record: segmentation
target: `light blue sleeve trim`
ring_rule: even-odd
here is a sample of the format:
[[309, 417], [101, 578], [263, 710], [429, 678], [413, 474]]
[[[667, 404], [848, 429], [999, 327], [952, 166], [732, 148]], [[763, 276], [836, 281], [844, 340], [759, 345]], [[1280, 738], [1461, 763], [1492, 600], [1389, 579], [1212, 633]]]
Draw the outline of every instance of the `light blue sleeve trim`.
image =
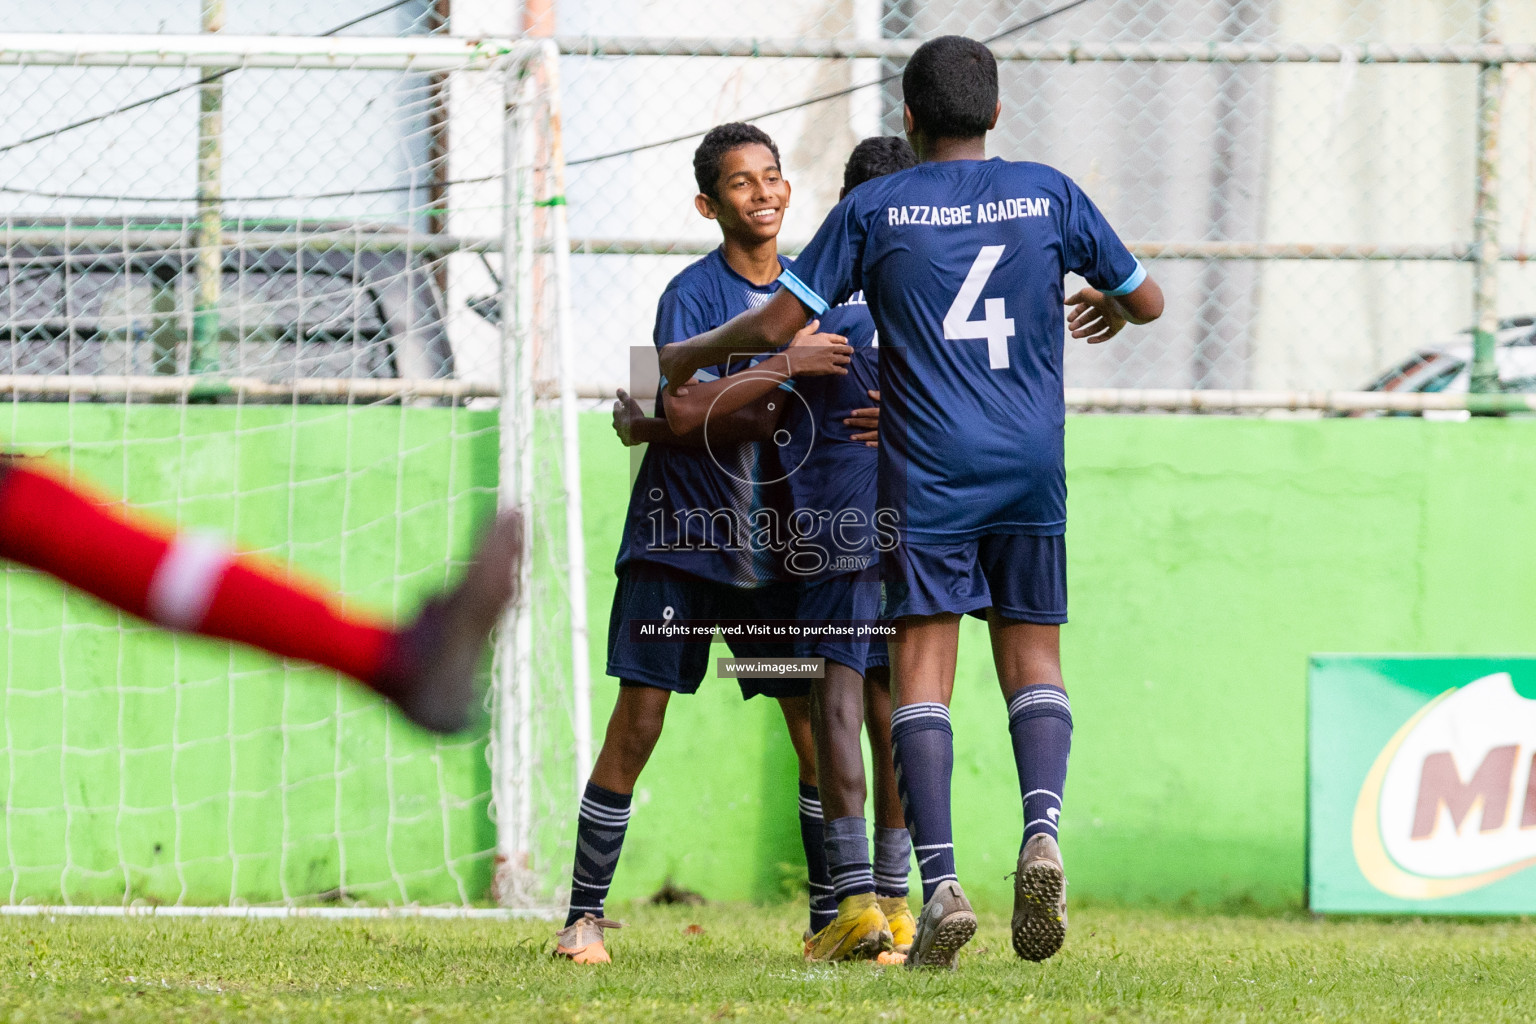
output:
[[[776, 355], [785, 351], [781, 349], [776, 352], [764, 353], [755, 356], [750, 360], [749, 367], [755, 367], [759, 366]], [[794, 387], [792, 381], [785, 377], [777, 386], [778, 389], [794, 392]]]
[[1107, 296], [1117, 297], [1127, 295], [1137, 289], [1146, 279], [1148, 275], [1143, 265], [1137, 259], [1135, 268], [1129, 276], [1116, 288], [1107, 290], [1103, 293]]
[[817, 315], [822, 315], [830, 308], [828, 303], [796, 276], [793, 272], [786, 268], [780, 273], [779, 282]]
[[[718, 379], [718, 375], [707, 369], [701, 369], [694, 372], [693, 378], [701, 383], [714, 381]], [[668, 385], [667, 379], [663, 376], [659, 378], [659, 387], [664, 390]]]

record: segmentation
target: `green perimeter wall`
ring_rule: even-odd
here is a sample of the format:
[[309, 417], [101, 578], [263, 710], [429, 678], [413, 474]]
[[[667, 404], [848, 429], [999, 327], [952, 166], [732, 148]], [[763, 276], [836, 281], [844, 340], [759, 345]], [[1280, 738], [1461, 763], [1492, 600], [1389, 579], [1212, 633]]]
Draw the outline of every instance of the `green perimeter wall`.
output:
[[[1304, 899], [1304, 695], [1308, 654], [1325, 651], [1503, 653], [1536, 651], [1536, 420], [1429, 422], [1413, 419], [1272, 420], [1182, 416], [1076, 416], [1067, 423], [1071, 623], [1063, 630], [1064, 666], [1077, 727], [1061, 831], [1074, 900], [1179, 903], [1236, 909], [1298, 906]], [[710, 898], [776, 899], [801, 861], [796, 821], [793, 758], [775, 707], [759, 699], [744, 707], [730, 682], [708, 681], [698, 697], [674, 701], [657, 753], [642, 782], [614, 893], [619, 901], [652, 893], [667, 877]], [[955, 832], [959, 873], [974, 901], [1006, 907], [1021, 815], [1004, 714], [980, 623], [966, 621], [952, 715], [956, 739]], [[628, 460], [602, 415], [583, 418], [597, 736], [617, 690], [603, 674], [601, 639], [612, 593], [611, 566], [627, 498]]]
[[[1065, 666], [1078, 726], [1062, 830], [1075, 899], [1263, 907], [1295, 906], [1303, 900], [1304, 688], [1307, 655], [1319, 651], [1515, 653], [1536, 649], [1536, 546], [1529, 538], [1536, 493], [1536, 422], [1082, 416], [1068, 421], [1072, 622], [1064, 631]], [[4, 727], [0, 788], [8, 805], [0, 861], [0, 898], [103, 900], [260, 901], [332, 891], [345, 870], [351, 896], [387, 902], [482, 899], [491, 873], [484, 734], [435, 745], [331, 674], [156, 631], [124, 620], [27, 572], [5, 572]], [[10, 404], [0, 411], [0, 436], [187, 526], [211, 527], [326, 579], [360, 602], [403, 610], [441, 583], [493, 500], [496, 466], [494, 417], [464, 410]], [[651, 894], [667, 877], [712, 899], [778, 900], [802, 877], [792, 755], [775, 705], [759, 700], [743, 706], [732, 683], [710, 680], [697, 697], [674, 701], [666, 732], [644, 777], [614, 894], [618, 902]], [[1004, 719], [979, 623], [966, 623], [954, 709], [956, 833], [960, 873], [979, 904], [1005, 907], [1021, 815]], [[582, 417], [597, 737], [617, 692], [601, 657], [631, 463], [601, 414]], [[540, 866], [554, 879], [568, 871], [569, 839], [554, 839]], [[564, 765], [546, 783], [551, 794], [571, 791]]]

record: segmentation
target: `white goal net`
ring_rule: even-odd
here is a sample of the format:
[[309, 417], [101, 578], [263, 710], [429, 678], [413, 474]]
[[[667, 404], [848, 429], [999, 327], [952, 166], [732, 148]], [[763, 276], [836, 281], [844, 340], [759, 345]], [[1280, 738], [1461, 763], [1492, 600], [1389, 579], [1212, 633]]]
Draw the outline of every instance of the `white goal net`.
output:
[[0, 34], [0, 86], [10, 103], [0, 148], [0, 429], [6, 451], [38, 457], [186, 529], [209, 529], [338, 587], [349, 601], [402, 616], [455, 575], [497, 503], [527, 509], [530, 552], [522, 592], [487, 667], [487, 712], [468, 735], [433, 740], [333, 673], [151, 628], [20, 568], [5, 568], [0, 596], [0, 788], [7, 806], [0, 852], [0, 904], [350, 907], [546, 905], [565, 870], [574, 796], [590, 757], [583, 555], [566, 310], [568, 303], [556, 70], [551, 47], [497, 40]]

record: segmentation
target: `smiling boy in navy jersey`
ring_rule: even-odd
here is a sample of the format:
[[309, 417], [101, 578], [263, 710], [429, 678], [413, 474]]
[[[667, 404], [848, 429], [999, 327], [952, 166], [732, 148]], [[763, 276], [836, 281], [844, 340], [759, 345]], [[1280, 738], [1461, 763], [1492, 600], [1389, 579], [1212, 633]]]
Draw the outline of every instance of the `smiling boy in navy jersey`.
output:
[[[606, 963], [603, 906], [622, 849], [634, 786], [660, 735], [670, 694], [696, 692], [707, 670], [710, 638], [646, 639], [631, 628], [642, 623], [724, 624], [739, 620], [788, 620], [794, 617], [797, 587], [781, 579], [780, 552], [751, 543], [754, 514], [782, 504], [764, 482], [781, 474], [764, 470], [765, 452], [752, 439], [752, 424], [781, 416], [789, 378], [845, 373], [851, 352], [840, 337], [816, 334], [814, 323], [799, 332], [785, 351], [764, 359], [722, 359], [719, 365], [690, 372], [684, 394], [661, 394], [657, 409], [675, 434], [696, 444], [653, 444], [647, 449], [634, 484], [616, 567], [619, 579], [609, 624], [607, 673], [620, 680], [619, 696], [581, 804], [569, 913], [555, 952], [578, 963]], [[723, 245], [673, 278], [658, 304], [654, 340], [658, 349], [770, 301], [786, 261], [777, 256], [776, 239], [791, 194], [773, 140], [752, 125], [726, 124], [707, 132], [695, 155], [698, 213], [720, 224]], [[811, 887], [813, 930], [824, 926], [834, 914], [824, 860], [808, 706], [807, 679], [742, 679], [743, 698], [761, 694], [778, 698], [799, 760], [801, 822]], [[727, 636], [733, 655], [753, 659], [790, 653], [781, 645]]]
[[[881, 334], [880, 506], [900, 511], [900, 544], [880, 561], [888, 616], [902, 620], [904, 640], [891, 646], [895, 707], [892, 719], [897, 775], [924, 885], [925, 903], [907, 965], [951, 966], [977, 923], [955, 875], [949, 801], [954, 749], [947, 710], [953, 687], [960, 615], [985, 614], [1005, 702], [1023, 803], [1024, 831], [1015, 879], [1013, 945], [1020, 957], [1041, 961], [1059, 950], [1066, 932], [1065, 877], [1056, 837], [1073, 723], [1060, 672], [1059, 626], [1066, 621], [1063, 336], [1103, 343], [1129, 323], [1147, 323], [1162, 314], [1162, 293], [1075, 182], [1046, 165], [985, 159], [985, 136], [1000, 115], [996, 62], [984, 44], [949, 35], [917, 49], [903, 73], [906, 129], [921, 165], [855, 188], [828, 216], [773, 301], [715, 330], [662, 350], [662, 370], [675, 378], [725, 352], [767, 351], [780, 346], [807, 321], [862, 288]], [[1079, 273], [1090, 285], [1064, 299], [1065, 273]]]
[[[764, 417], [747, 408], [721, 416], [717, 405], [710, 417], [710, 437], [748, 435], [763, 440], [775, 438], [790, 502], [786, 525], [795, 538], [787, 555], [786, 576], [801, 583], [795, 618], [803, 625], [871, 624], [878, 614], [880, 589], [875, 554], [877, 408], [867, 407], [877, 397], [877, 339], [873, 321], [861, 296], [856, 295], [823, 317], [819, 330], [844, 337], [853, 352], [848, 374], [798, 378], [794, 383], [797, 399], [778, 403], [778, 415]], [[826, 857], [839, 909], [838, 918], [807, 937], [806, 959], [828, 961], [905, 955], [916, 925], [906, 901], [911, 844], [902, 816], [891, 759], [888, 663], [884, 641], [838, 634], [796, 644], [795, 654], [824, 659], [826, 677], [812, 682], [812, 716], [816, 738], [817, 784], [827, 825]], [[904, 138], [872, 137], [856, 146], [844, 168], [844, 193], [869, 179], [914, 166], [917, 158]], [[613, 408], [615, 431], [624, 443], [685, 443], [663, 417], [650, 417], [622, 391]], [[860, 733], [866, 723], [873, 757], [876, 831], [874, 864], [870, 860], [864, 808], [866, 788]]]

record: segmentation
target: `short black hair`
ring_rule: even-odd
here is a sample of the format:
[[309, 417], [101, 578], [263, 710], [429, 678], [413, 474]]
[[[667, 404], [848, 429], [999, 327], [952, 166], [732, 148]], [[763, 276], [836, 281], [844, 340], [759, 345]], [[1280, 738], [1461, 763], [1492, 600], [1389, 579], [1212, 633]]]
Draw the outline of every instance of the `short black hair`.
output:
[[915, 166], [917, 162], [916, 154], [905, 139], [897, 136], [877, 136], [864, 139], [854, 148], [845, 166], [843, 178], [843, 189], [849, 191], [866, 181]]
[[740, 122], [733, 122], [716, 126], [707, 132], [695, 151], [693, 160], [696, 182], [700, 192], [711, 197], [718, 199], [717, 191], [721, 160], [726, 153], [745, 146], [759, 144], [767, 147], [772, 153], [777, 164], [780, 159], [779, 150], [769, 135], [754, 125]]
[[951, 35], [937, 38], [923, 44], [916, 50], [903, 71], [902, 84], [905, 104], [910, 108], [916, 129], [927, 136], [935, 138], [971, 138], [985, 134], [991, 123], [999, 95], [997, 61], [985, 44], [966, 37]]

